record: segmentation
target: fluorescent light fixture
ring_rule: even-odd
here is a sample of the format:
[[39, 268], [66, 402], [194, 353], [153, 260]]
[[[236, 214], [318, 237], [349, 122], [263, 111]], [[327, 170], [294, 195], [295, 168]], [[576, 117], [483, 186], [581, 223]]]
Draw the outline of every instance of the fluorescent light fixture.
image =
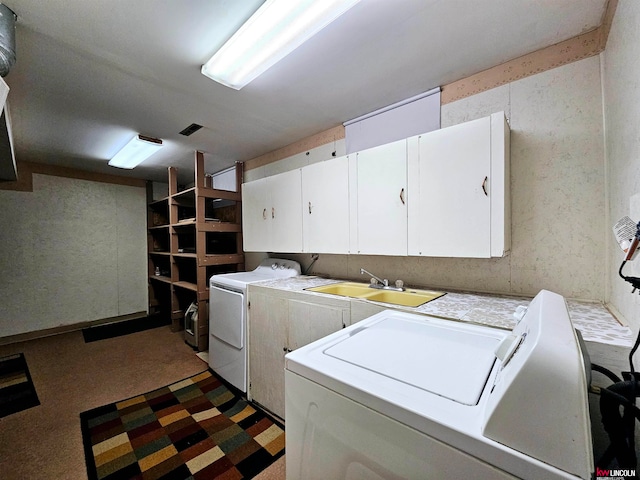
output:
[[137, 134], [131, 141], [130, 141], [109, 161], [108, 165], [119, 168], [128, 169], [132, 169], [158, 151], [162, 146], [162, 140]]
[[360, 0], [266, 0], [263, 4], [202, 68], [201, 72], [208, 77], [231, 88], [239, 90], [333, 21], [356, 4]]

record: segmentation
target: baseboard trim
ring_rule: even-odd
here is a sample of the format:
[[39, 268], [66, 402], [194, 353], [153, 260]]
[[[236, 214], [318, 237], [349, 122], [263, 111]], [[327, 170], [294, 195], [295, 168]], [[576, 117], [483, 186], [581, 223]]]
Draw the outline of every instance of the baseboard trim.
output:
[[146, 310], [134, 313], [97, 320], [82, 322], [29, 332], [4, 337], [0, 337], [0, 346], [27, 341], [76, 331], [89, 327], [146, 317], [147, 313]]

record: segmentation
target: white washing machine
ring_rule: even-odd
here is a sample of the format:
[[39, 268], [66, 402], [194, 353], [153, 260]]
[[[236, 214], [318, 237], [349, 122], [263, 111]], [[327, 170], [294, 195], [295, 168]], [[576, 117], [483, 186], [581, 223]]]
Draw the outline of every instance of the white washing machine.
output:
[[282, 259], [266, 258], [254, 271], [214, 275], [210, 278], [209, 287], [210, 291], [209, 314], [209, 365], [213, 371], [243, 392], [247, 393], [247, 305], [246, 292], [248, 284], [279, 278], [287, 278], [300, 275], [301, 269], [298, 262]]
[[587, 357], [583, 357], [584, 346], [571, 323], [563, 296], [542, 290], [525, 310], [522, 306], [516, 315], [521, 319], [512, 332], [396, 311], [384, 311], [286, 355], [286, 479], [462, 479], [497, 479], [516, 478], [535, 479], [591, 479], [594, 469], [587, 391]]

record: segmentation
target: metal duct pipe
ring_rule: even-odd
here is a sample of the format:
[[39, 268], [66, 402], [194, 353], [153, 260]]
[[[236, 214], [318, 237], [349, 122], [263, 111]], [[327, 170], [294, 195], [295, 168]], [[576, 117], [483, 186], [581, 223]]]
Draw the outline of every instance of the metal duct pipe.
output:
[[17, 15], [9, 8], [3, 4], [0, 3], [0, 76], [4, 77], [8, 74], [10, 69], [14, 64], [16, 60], [15, 39], [15, 23], [17, 19]]

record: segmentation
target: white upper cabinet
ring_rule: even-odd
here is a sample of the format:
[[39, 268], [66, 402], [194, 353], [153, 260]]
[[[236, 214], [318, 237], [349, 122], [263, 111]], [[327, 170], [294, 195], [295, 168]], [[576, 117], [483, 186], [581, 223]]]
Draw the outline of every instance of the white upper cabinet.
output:
[[244, 251], [259, 251], [266, 246], [266, 239], [270, 237], [271, 222], [268, 221], [267, 210], [270, 216], [271, 198], [269, 187], [268, 178], [263, 178], [258, 180], [247, 182], [242, 184], [242, 213], [243, 245]]
[[302, 168], [302, 198], [304, 251], [314, 253], [349, 253], [349, 181], [348, 158], [344, 156], [313, 164]]
[[301, 185], [301, 173], [298, 169], [243, 184], [242, 192], [243, 200], [243, 238], [245, 251], [276, 252], [302, 252], [302, 208]]
[[510, 247], [509, 129], [503, 111], [490, 116], [318, 163], [243, 185], [243, 234], [245, 251], [317, 253], [486, 258], [504, 256]]
[[421, 135], [408, 139], [408, 174], [411, 197], [408, 212], [408, 254], [423, 256], [487, 258], [493, 256], [503, 256], [509, 247], [508, 202], [508, 131], [503, 112], [494, 115]]
[[408, 200], [407, 183], [407, 140], [401, 140], [349, 155], [350, 206], [351, 216], [350, 252], [359, 254], [390, 255], [407, 255], [407, 204]]

